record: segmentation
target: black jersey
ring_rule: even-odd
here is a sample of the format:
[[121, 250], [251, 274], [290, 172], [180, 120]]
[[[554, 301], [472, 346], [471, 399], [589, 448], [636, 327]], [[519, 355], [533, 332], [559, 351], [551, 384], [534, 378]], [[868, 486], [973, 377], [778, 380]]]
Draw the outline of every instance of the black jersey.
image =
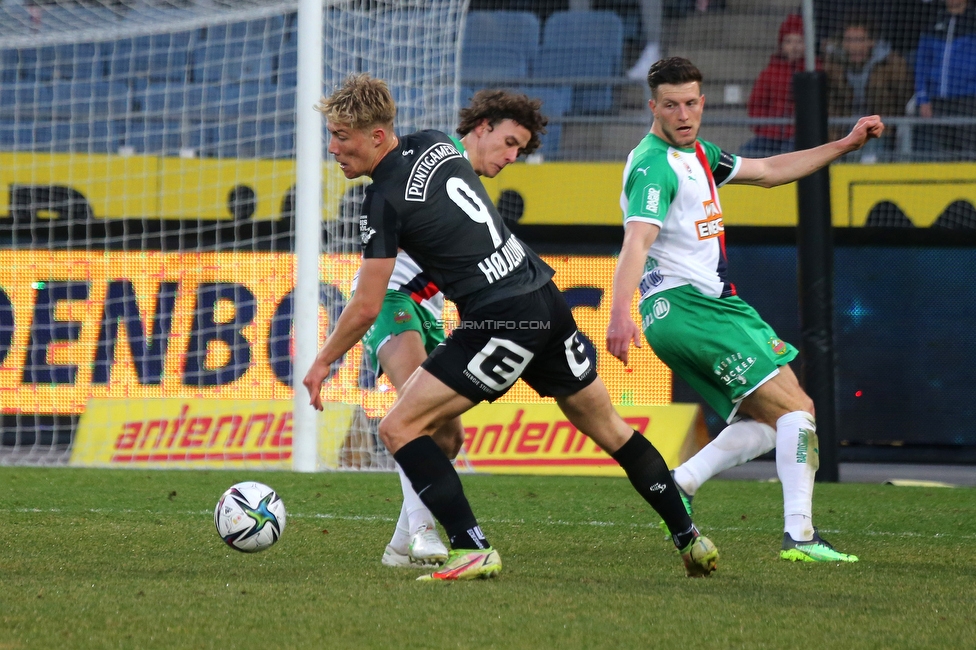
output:
[[554, 271], [510, 232], [495, 208], [477, 175], [446, 134], [432, 130], [414, 133], [401, 138], [398, 147], [387, 154], [372, 173], [373, 183], [366, 188], [360, 227], [364, 258], [395, 258], [400, 247], [412, 257], [434, 284], [463, 311], [498, 300], [531, 292], [541, 287], [554, 276]]

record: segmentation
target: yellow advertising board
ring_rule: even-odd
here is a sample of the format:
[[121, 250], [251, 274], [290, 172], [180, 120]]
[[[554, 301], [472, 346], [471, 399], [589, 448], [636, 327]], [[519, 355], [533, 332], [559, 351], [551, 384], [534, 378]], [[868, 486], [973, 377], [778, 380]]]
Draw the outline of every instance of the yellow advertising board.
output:
[[[165, 399], [93, 399], [88, 403], [76, 431], [70, 461], [71, 466], [98, 467], [199, 469], [216, 468], [291, 469], [293, 442], [293, 406], [291, 400]], [[623, 476], [623, 472], [614, 460], [570, 423], [555, 404], [482, 403], [461, 417], [466, 435], [458, 469], [478, 473], [505, 474]], [[665, 406], [633, 406], [617, 407], [628, 424], [653, 442], [671, 468], [693, 455], [708, 439], [698, 404], [672, 404]], [[317, 468], [321, 469], [354, 468], [365, 441], [359, 406], [328, 402], [319, 417]]]
[[[90, 399], [172, 399], [259, 400], [291, 399], [293, 255], [277, 253], [193, 253], [0, 250], [0, 413], [81, 414]], [[671, 374], [646, 346], [633, 351], [629, 368], [603, 351], [615, 260], [610, 257], [545, 256], [556, 271], [555, 280], [572, 307], [582, 334], [591, 340], [598, 353], [598, 369], [615, 403], [663, 405], [671, 401]], [[356, 344], [322, 393], [326, 401], [362, 405], [369, 417], [381, 416], [392, 404], [396, 395], [384, 377], [376, 380], [363, 368], [361, 346]], [[359, 255], [323, 255], [321, 260], [320, 331], [324, 334], [345, 305], [351, 280], [360, 262]], [[521, 381], [502, 400], [523, 403], [543, 401]], [[457, 319], [450, 308], [443, 319], [449, 328]], [[639, 322], [635, 299], [631, 316]]]
[[[222, 468], [292, 469], [293, 408], [291, 400], [167, 399], [92, 399], [80, 419], [73, 443], [70, 465], [91, 467]], [[328, 403], [319, 417], [318, 448], [318, 468], [333, 469], [338, 467], [341, 447], [350, 430], [357, 407], [349, 404]]]
[[[0, 219], [8, 217], [13, 201], [12, 188], [57, 187], [71, 194], [75, 202], [86, 201], [95, 219], [164, 219], [217, 220], [234, 218], [229, 198], [236, 189], [246, 187], [254, 197], [254, 220], [280, 219], [288, 195], [295, 183], [294, 160], [228, 160], [168, 158], [148, 156], [53, 154], [17, 152], [0, 154]], [[839, 227], [862, 227], [871, 209], [881, 201], [889, 201], [900, 207], [916, 226], [927, 227], [956, 199], [976, 203], [976, 163], [903, 163], [899, 164], [835, 164], [830, 167], [833, 224]], [[624, 159], [613, 162], [553, 162], [541, 164], [515, 164], [493, 179], [482, 179], [494, 202], [506, 191], [519, 193], [524, 205], [523, 225], [621, 225], [620, 197]], [[732, 184], [720, 190], [724, 226], [795, 226], [797, 222], [796, 187], [792, 184], [770, 189]], [[356, 183], [345, 179], [335, 164], [323, 166], [323, 219], [335, 219], [343, 193]]]
[[[623, 476], [624, 472], [616, 462], [598, 446], [574, 427], [554, 404], [517, 404], [496, 402], [480, 404], [461, 416], [466, 437], [459, 465], [479, 473], [608, 476]], [[616, 409], [629, 425], [649, 439], [660, 452], [671, 469], [678, 466], [708, 442], [708, 435], [698, 404], [672, 404], [662, 406], [623, 406]]]

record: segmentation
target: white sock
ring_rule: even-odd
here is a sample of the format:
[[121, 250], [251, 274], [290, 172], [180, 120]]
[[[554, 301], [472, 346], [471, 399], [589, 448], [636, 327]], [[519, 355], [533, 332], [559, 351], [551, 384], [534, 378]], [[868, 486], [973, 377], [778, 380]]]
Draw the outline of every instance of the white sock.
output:
[[393, 549], [402, 554], [406, 554], [407, 552], [411, 536], [408, 521], [405, 502], [401, 504], [400, 513], [393, 536], [389, 544]]
[[784, 496], [784, 530], [796, 541], [810, 541], [813, 537], [812, 504], [815, 474], [819, 464], [819, 446], [817, 441], [815, 420], [811, 414], [801, 411], [786, 414], [777, 420], [776, 435], [776, 459], [777, 473], [781, 482]]
[[403, 502], [403, 509], [406, 513], [409, 534], [415, 532], [421, 527], [426, 525], [434, 529], [435, 525], [433, 515], [413, 489], [412, 484], [398, 464], [397, 468], [400, 478], [404, 501]]
[[691, 458], [676, 469], [674, 475], [676, 483], [690, 495], [694, 495], [701, 485], [717, 473], [742, 464], [773, 449], [776, 444], [776, 432], [772, 427], [754, 420], [748, 419], [736, 422], [728, 426], [712, 441]]

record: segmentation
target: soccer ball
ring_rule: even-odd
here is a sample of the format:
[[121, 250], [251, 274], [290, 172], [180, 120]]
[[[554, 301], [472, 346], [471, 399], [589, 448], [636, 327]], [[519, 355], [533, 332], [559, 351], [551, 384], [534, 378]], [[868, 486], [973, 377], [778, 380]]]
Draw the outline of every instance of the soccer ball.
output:
[[231, 547], [239, 551], [251, 553], [267, 549], [278, 540], [285, 527], [286, 513], [283, 502], [273, 489], [261, 483], [251, 481], [236, 484], [231, 487], [220, 497], [214, 512], [214, 521], [218, 534]]

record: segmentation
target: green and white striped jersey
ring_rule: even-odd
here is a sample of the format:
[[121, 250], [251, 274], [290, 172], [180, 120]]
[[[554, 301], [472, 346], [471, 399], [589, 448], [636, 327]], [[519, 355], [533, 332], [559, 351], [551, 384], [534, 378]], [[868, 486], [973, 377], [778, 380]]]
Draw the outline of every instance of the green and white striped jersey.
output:
[[660, 227], [660, 231], [649, 251], [639, 289], [642, 301], [653, 294], [679, 286], [690, 285], [708, 296], [723, 297], [735, 294], [735, 288], [726, 278], [727, 266], [722, 215], [717, 189], [736, 176], [741, 164], [741, 159], [709, 142], [698, 140], [692, 148], [684, 149], [673, 147], [653, 133], [648, 133], [628, 157], [623, 174], [623, 188], [620, 201], [625, 226], [630, 221], [648, 222]]

